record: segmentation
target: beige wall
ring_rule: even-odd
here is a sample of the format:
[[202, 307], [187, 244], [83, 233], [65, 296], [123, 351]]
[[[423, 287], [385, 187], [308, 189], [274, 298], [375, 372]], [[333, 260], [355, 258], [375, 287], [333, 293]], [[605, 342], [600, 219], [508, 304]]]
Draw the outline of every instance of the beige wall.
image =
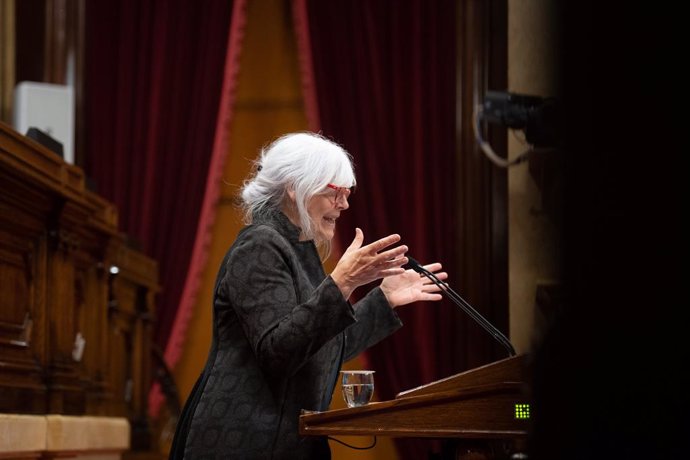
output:
[[[510, 168], [508, 172], [509, 214], [509, 288], [510, 310], [510, 338], [519, 353], [530, 351], [539, 334], [544, 320], [535, 307], [535, 295], [538, 284], [555, 282], [560, 278], [559, 267], [560, 253], [558, 241], [558, 231], [551, 216], [542, 210], [542, 195], [529, 171], [529, 164], [525, 162]], [[556, 71], [558, 39], [552, 0], [508, 0], [508, 91], [516, 93], [543, 96], [557, 96], [557, 78]], [[509, 133], [509, 158], [515, 158], [527, 148], [513, 135]]]

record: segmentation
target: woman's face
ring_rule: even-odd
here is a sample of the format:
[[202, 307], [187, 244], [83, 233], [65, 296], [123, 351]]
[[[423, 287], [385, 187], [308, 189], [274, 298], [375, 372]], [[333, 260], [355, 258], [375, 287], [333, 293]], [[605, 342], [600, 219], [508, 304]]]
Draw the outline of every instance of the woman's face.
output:
[[329, 241], [333, 238], [336, 226], [336, 222], [339, 217], [341, 212], [349, 208], [348, 200], [351, 189], [330, 184], [323, 192], [312, 197], [307, 206], [307, 210], [312, 222], [315, 238], [318, 241]]

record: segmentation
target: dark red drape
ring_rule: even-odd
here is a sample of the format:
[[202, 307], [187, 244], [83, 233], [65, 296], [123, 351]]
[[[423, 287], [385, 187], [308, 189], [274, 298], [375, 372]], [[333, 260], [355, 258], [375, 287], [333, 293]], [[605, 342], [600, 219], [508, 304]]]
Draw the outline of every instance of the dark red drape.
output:
[[159, 262], [161, 291], [156, 306], [155, 342], [164, 349], [174, 320], [194, 244], [214, 140], [233, 2], [226, 0], [195, 1], [191, 0], [119, 0], [102, 2], [86, 2], [86, 87], [85, 91], [86, 133], [85, 171], [99, 193], [118, 207], [120, 228], [138, 244], [145, 253]]
[[[302, 21], [308, 24], [301, 37], [302, 53], [312, 53], [304, 62], [311, 62], [313, 75], [307, 75], [307, 92], [313, 82], [318, 108], [309, 107], [320, 119], [311, 126], [319, 126], [324, 134], [340, 143], [353, 154], [358, 180], [358, 191], [350, 198], [351, 208], [342, 217], [338, 232], [342, 248], [350, 244], [356, 225], [362, 228], [367, 242], [394, 232], [400, 233], [412, 256], [423, 263], [441, 261], [452, 276], [455, 271], [454, 246], [457, 240], [457, 207], [455, 203], [455, 96], [456, 74], [455, 2], [414, 0], [366, 1], [338, 1], [298, 0], [296, 4], [297, 27]], [[427, 303], [404, 307], [398, 311], [406, 327], [368, 351], [368, 360], [377, 373], [377, 390], [381, 399], [392, 399], [396, 393], [461, 371], [458, 357], [464, 344], [458, 333], [462, 317], [457, 308], [444, 300], [439, 304]], [[430, 446], [421, 441], [407, 439], [399, 453], [405, 458], [426, 458]]]

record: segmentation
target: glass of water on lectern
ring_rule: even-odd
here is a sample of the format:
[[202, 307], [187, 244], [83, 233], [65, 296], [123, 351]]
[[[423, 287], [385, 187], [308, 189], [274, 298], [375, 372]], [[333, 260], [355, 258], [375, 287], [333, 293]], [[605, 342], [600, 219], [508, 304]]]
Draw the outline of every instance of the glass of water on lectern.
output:
[[373, 395], [374, 389], [374, 371], [370, 370], [348, 370], [341, 371], [342, 379], [342, 389], [343, 397], [348, 407], [357, 407], [365, 405], [369, 403]]

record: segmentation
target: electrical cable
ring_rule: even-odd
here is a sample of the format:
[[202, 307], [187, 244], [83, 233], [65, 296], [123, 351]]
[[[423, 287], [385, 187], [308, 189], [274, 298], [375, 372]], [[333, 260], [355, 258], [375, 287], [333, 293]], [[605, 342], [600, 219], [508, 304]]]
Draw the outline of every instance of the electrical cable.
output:
[[366, 450], [371, 449], [376, 446], [377, 441], [377, 437], [375, 435], [373, 438], [373, 442], [370, 446], [364, 447], [360, 447], [351, 445], [340, 440], [327, 435], [327, 439], [337, 442], [349, 448], [359, 450]]
[[519, 164], [527, 160], [530, 153], [534, 151], [534, 149], [530, 148], [522, 153], [512, 160], [508, 160], [501, 157], [495, 153], [489, 143], [484, 140], [481, 134], [480, 122], [483, 116], [483, 106], [477, 105], [473, 114], [473, 129], [475, 137], [481, 150], [489, 160], [497, 166], [503, 168], [507, 168], [511, 166]]

